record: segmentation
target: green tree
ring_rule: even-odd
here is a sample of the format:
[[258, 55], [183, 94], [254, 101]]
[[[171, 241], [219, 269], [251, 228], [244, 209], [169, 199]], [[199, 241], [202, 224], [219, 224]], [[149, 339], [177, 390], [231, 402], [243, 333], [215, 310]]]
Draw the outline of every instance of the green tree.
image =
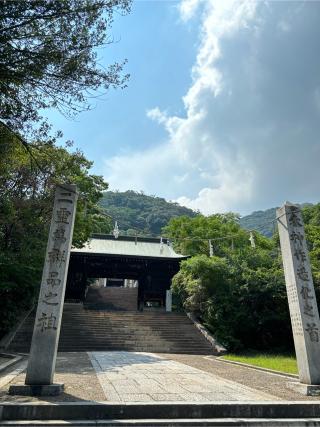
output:
[[48, 108], [56, 108], [67, 115], [71, 115], [89, 107], [89, 98], [98, 88], [107, 89], [111, 87], [124, 87], [128, 76], [123, 74], [123, 63], [115, 63], [104, 69], [98, 62], [98, 48], [113, 41], [109, 33], [114, 13], [126, 14], [130, 11], [131, 0], [23, 0], [15, 1], [5, 0], [0, 2], [0, 104], [1, 118], [12, 128], [21, 130], [41, 119], [39, 111]]
[[[191, 219], [185, 217], [172, 219], [165, 229], [167, 235], [172, 238], [177, 249], [185, 254], [194, 255], [189, 259], [182, 262], [180, 272], [173, 278], [173, 292], [180, 297], [185, 308], [194, 312], [214, 334], [218, 340], [228, 348], [234, 350], [245, 348], [267, 349], [271, 347], [291, 348], [292, 344], [287, 300], [283, 274], [274, 241], [255, 232], [255, 248], [251, 247], [248, 232], [239, 227], [237, 215], [213, 215], [209, 217], [199, 216]], [[208, 238], [212, 239], [214, 256], [209, 257]]]
[[305, 224], [305, 229], [308, 246], [310, 257], [313, 276], [315, 286], [319, 302], [320, 290], [320, 203], [312, 206], [303, 207], [302, 211], [303, 217]]
[[185, 216], [181, 216], [170, 220], [169, 224], [163, 228], [163, 233], [175, 242], [175, 248], [177, 251], [187, 255], [209, 254], [209, 238], [211, 241], [214, 255], [223, 256], [228, 253], [231, 247], [238, 249], [249, 244], [248, 233], [240, 227], [238, 220], [238, 216], [230, 213], [224, 214], [216, 214], [207, 217], [199, 214], [194, 218]]
[[30, 306], [32, 299], [36, 294], [41, 275], [49, 225], [51, 218], [55, 185], [59, 183], [75, 183], [78, 187], [79, 195], [73, 241], [74, 246], [81, 246], [87, 239], [92, 232], [109, 232], [111, 228], [111, 222], [102, 212], [97, 203], [107, 186], [101, 177], [89, 173], [92, 163], [86, 159], [80, 151], [69, 152], [66, 148], [40, 142], [27, 145], [3, 126], [0, 142], [0, 154], [1, 158], [0, 169], [0, 307], [1, 314], [0, 323], [0, 335], [5, 332], [22, 309]]

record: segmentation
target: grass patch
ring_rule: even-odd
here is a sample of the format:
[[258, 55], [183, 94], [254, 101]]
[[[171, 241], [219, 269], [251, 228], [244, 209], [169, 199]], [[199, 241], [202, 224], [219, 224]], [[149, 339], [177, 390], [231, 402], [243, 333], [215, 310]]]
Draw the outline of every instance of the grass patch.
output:
[[277, 354], [263, 354], [259, 353], [255, 354], [249, 353], [251, 354], [228, 354], [221, 357], [222, 359], [244, 363], [256, 366], [275, 370], [287, 373], [296, 374], [298, 373], [296, 359], [294, 356]]

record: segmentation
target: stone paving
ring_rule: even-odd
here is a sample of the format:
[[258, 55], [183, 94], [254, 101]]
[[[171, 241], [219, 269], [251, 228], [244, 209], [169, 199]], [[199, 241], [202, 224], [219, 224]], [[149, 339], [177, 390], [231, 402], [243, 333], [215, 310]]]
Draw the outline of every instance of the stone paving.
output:
[[91, 352], [88, 353], [105, 395], [105, 399], [111, 401], [133, 402], [150, 401], [187, 401], [191, 402], [202, 401], [233, 401], [278, 400], [275, 396], [223, 378], [218, 376], [167, 358], [151, 353], [117, 352]]
[[228, 364], [212, 356], [173, 354], [133, 353], [117, 352], [94, 352], [89, 354], [82, 352], [75, 353], [58, 353], [54, 382], [65, 383], [65, 392], [59, 396], [44, 397], [40, 398], [24, 396], [12, 396], [8, 395], [9, 384], [23, 384], [25, 379], [26, 358], [5, 372], [0, 373], [0, 402], [29, 402], [46, 401], [50, 402], [69, 401], [136, 401], [188, 401], [255, 400], [319, 401], [320, 397], [303, 396], [287, 388], [286, 383], [293, 380], [287, 377], [268, 373], [245, 367]]

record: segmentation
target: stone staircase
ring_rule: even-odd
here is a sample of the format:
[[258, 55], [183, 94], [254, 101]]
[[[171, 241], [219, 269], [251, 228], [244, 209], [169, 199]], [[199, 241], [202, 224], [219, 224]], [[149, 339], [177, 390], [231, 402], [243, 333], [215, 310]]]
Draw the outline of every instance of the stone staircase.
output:
[[28, 402], [29, 403], [14, 401], [10, 402], [0, 402], [0, 426], [48, 426], [52, 427], [65, 426], [136, 427], [187, 427], [203, 426], [228, 427], [303, 427], [320, 426], [320, 406], [318, 401], [305, 402], [301, 401], [241, 402], [232, 401], [226, 402], [132, 402], [121, 403], [107, 402], [90, 402], [86, 401], [72, 402]]
[[137, 310], [138, 288], [110, 287], [89, 287], [86, 297], [85, 303], [85, 307], [89, 309], [100, 310], [104, 310], [135, 311]]
[[[59, 352], [88, 351], [126, 351], [195, 354], [214, 354], [211, 346], [186, 315], [182, 313], [119, 311], [87, 310], [80, 304], [65, 304], [64, 308], [59, 345]], [[34, 321], [34, 313], [28, 317], [15, 336], [9, 347], [12, 351], [25, 353], [29, 352]]]

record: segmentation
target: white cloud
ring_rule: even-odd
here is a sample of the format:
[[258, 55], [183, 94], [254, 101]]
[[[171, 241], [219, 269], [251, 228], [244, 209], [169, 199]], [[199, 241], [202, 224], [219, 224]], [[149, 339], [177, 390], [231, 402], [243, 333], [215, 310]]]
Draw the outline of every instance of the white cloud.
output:
[[179, 10], [181, 18], [184, 22], [185, 22], [192, 18], [196, 12], [200, 4], [200, 0], [183, 0], [179, 5]]
[[[317, 41], [320, 35], [320, 4], [307, 4], [303, 7], [294, 3], [269, 3], [233, 0], [207, 1], [202, 4], [201, 42], [192, 72], [192, 84], [183, 98], [185, 109], [185, 117], [171, 116], [156, 107], [147, 112], [148, 117], [166, 129], [168, 137], [163, 143], [148, 150], [110, 159], [106, 164], [111, 171], [107, 178], [113, 187], [121, 189], [131, 188], [161, 195], [208, 214], [229, 210], [244, 212], [276, 205], [287, 199], [294, 201], [314, 201], [318, 195], [317, 182], [320, 178], [319, 165], [319, 108], [320, 62], [318, 55]], [[184, 0], [180, 6], [181, 17], [186, 21], [196, 12], [199, 1]]]

